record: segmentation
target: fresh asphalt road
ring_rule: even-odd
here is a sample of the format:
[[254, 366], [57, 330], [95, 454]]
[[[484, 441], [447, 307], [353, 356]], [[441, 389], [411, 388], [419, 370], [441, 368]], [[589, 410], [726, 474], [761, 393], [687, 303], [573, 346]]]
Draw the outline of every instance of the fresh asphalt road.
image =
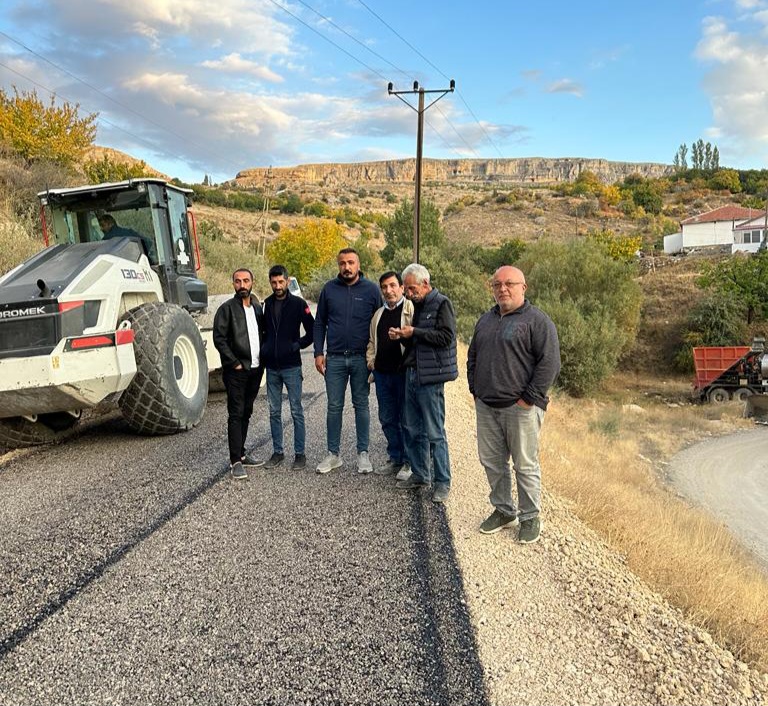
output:
[[[308, 351], [304, 360], [308, 468], [304, 471], [252, 469], [248, 481], [233, 481], [228, 473], [225, 433], [226, 405], [223, 393], [212, 394], [203, 423], [191, 432], [163, 438], [135, 437], [118, 421], [101, 422], [61, 445], [39, 449], [0, 463], [0, 704], [26, 704], [485, 704], [487, 699], [444, 510], [428, 499], [395, 490], [393, 478], [356, 474], [352, 406], [346, 399], [343, 440], [344, 468], [323, 476], [314, 472], [325, 451], [325, 393]], [[261, 457], [271, 453], [264, 389], [257, 400], [249, 441]], [[387, 459], [371, 390], [371, 454], [374, 465]], [[292, 426], [286, 423], [287, 461], [292, 457]], [[286, 401], [283, 420], [291, 420]]]

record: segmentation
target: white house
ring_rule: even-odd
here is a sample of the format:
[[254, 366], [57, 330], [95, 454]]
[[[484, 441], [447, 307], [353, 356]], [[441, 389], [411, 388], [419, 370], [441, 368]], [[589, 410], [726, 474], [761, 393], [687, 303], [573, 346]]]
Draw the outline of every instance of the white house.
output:
[[721, 207], [687, 219], [680, 223], [681, 228], [680, 232], [664, 237], [664, 252], [669, 253], [679, 252], [688, 248], [724, 245], [732, 246], [734, 242], [734, 228], [760, 213], [757, 209], [745, 208], [731, 205]]
[[768, 210], [755, 217], [733, 227], [733, 233], [732, 252], [748, 252], [752, 253], [757, 252], [762, 242], [766, 240], [766, 222], [768, 218]]

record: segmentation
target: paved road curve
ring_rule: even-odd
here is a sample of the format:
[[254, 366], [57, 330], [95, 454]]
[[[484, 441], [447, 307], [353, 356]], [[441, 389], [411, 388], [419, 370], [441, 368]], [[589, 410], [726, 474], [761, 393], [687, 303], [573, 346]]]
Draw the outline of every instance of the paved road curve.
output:
[[689, 448], [674, 457], [670, 466], [669, 472], [675, 486], [682, 494], [694, 503], [704, 507], [716, 517], [726, 523], [731, 530], [768, 570], [768, 429], [761, 427], [754, 430], [709, 440]]
[[[347, 466], [324, 477], [313, 472], [325, 452], [325, 400], [320, 379], [306, 355], [304, 368], [310, 468], [304, 471], [255, 469], [247, 482], [234, 482], [227, 474], [224, 396], [213, 394], [203, 424], [191, 432], [166, 439], [132, 436], [118, 421], [107, 422], [58, 447], [45, 448], [0, 465], [0, 704], [367, 704], [485, 704], [487, 700], [443, 508], [395, 491], [392, 479], [356, 475], [353, 465], [353, 421], [348, 400], [343, 443]], [[251, 438], [261, 455], [271, 453], [265, 399], [260, 394]], [[386, 460], [374, 408], [372, 456], [374, 463]]]

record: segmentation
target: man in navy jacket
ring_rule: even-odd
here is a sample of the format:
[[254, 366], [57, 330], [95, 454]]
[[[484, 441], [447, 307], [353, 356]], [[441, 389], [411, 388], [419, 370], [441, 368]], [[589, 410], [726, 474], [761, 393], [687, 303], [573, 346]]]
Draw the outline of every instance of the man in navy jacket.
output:
[[[265, 464], [265, 468], [275, 468], [284, 461], [282, 413], [282, 388], [286, 388], [292, 416], [294, 432], [294, 454], [293, 469], [302, 469], [306, 466], [305, 445], [305, 423], [302, 402], [302, 391], [303, 377], [300, 351], [313, 343], [314, 318], [305, 300], [290, 293], [288, 289], [289, 278], [286, 268], [281, 265], [275, 265], [269, 271], [269, 280], [273, 293], [265, 301], [266, 335], [263, 351], [263, 359], [267, 372], [267, 390], [270, 413], [270, 428], [273, 446], [273, 454]], [[301, 336], [302, 326], [305, 332]]]
[[374, 313], [383, 303], [379, 287], [361, 274], [359, 256], [353, 248], [344, 248], [337, 255], [339, 276], [326, 283], [319, 298], [314, 329], [314, 352], [316, 370], [325, 377], [327, 400], [327, 439], [328, 455], [317, 467], [317, 473], [326, 473], [343, 465], [340, 453], [340, 445], [344, 399], [348, 380], [355, 414], [358, 473], [369, 473], [373, 470], [368, 453], [370, 418], [368, 402], [369, 388], [366, 355], [370, 321]]

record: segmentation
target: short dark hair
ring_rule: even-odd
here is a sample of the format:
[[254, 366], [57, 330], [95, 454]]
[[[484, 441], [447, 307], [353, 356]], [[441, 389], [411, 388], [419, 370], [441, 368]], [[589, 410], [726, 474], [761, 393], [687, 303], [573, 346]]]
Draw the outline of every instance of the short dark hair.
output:
[[250, 276], [251, 280], [253, 280], [253, 275], [252, 271], [248, 268], [244, 267], [240, 267], [233, 271], [232, 275], [232, 279], [234, 280], [235, 274], [239, 272], [248, 272]]
[[353, 248], [349, 247], [347, 248], [341, 249], [337, 254], [337, 258], [339, 255], [348, 254], [355, 254], [358, 258], [359, 259], [359, 253]]
[[397, 280], [399, 285], [402, 285], [402, 279], [400, 274], [394, 271], [387, 271], [380, 276], [379, 281], [380, 286], [386, 280], [394, 276]]
[[288, 272], [285, 266], [281, 265], [274, 265], [269, 269], [268, 276], [269, 280], [274, 277], [281, 277], [288, 278]]

